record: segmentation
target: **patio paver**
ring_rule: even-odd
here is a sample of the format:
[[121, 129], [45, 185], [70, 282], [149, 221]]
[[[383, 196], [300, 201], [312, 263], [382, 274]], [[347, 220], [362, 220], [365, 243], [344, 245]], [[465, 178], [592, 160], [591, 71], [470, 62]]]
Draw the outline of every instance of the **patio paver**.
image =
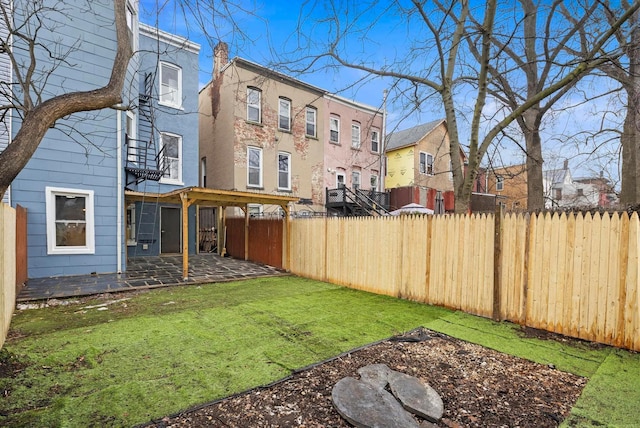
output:
[[155, 257], [145, 257], [129, 258], [127, 272], [120, 274], [101, 274], [37, 278], [29, 279], [18, 295], [17, 302], [84, 296], [113, 292], [178, 285], [221, 282], [259, 277], [289, 275], [284, 271], [274, 267], [226, 257], [221, 257], [216, 254], [189, 255], [189, 277], [186, 281], [182, 277], [182, 255], [171, 255]]

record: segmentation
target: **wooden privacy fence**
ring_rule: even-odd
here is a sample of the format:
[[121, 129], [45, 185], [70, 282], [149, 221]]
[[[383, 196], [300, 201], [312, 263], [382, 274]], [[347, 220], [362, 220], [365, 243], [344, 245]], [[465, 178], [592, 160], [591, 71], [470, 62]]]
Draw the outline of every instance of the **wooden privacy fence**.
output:
[[16, 291], [16, 211], [7, 204], [0, 203], [0, 312], [0, 349], [4, 343], [8, 332], [11, 319], [15, 307]]
[[640, 351], [640, 271], [638, 265], [640, 242], [640, 223], [638, 215], [546, 214], [537, 215], [520, 214], [498, 215], [406, 216], [392, 217], [323, 219], [295, 219], [291, 225], [291, 271], [296, 274], [359, 289], [447, 307], [486, 317], [505, 320], [566, 335]]
[[[259, 219], [251, 218], [249, 221], [249, 228], [248, 259], [252, 261], [269, 265], [278, 268], [283, 268], [283, 219]], [[226, 249], [229, 254], [236, 258], [244, 259], [244, 244], [245, 218], [226, 218], [227, 234]]]

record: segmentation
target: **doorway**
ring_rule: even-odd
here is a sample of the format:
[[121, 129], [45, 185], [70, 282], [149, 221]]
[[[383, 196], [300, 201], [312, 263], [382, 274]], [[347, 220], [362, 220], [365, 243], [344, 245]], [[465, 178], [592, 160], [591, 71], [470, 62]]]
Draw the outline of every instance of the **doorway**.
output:
[[181, 253], [181, 209], [174, 207], [161, 207], [160, 213], [161, 221], [160, 246], [161, 254], [174, 253]]

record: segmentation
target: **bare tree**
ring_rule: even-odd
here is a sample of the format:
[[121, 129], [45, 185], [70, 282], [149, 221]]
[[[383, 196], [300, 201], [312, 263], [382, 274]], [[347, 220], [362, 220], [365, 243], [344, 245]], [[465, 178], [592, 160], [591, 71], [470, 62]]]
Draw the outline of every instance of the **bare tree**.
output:
[[[518, 67], [513, 58], [501, 52], [511, 46], [509, 40], [504, 38], [504, 28], [497, 28], [507, 19], [499, 14], [498, 0], [488, 0], [484, 7], [474, 6], [468, 0], [458, 1], [451, 0], [427, 2], [412, 0], [410, 5], [400, 1], [383, 2], [375, 1], [364, 3], [340, 5], [333, 1], [325, 19], [317, 19], [318, 24], [331, 37], [321, 46], [319, 35], [300, 35], [298, 45], [305, 45], [308, 53], [297, 61], [304, 67], [289, 67], [291, 71], [303, 72], [322, 66], [344, 66], [376, 76], [393, 79], [399, 92], [418, 106], [437, 96], [444, 110], [450, 137], [451, 156], [457, 213], [469, 210], [471, 192], [484, 156], [496, 137], [518, 120], [530, 133], [532, 152], [529, 160], [539, 170], [539, 176], [533, 176], [539, 198], [534, 201], [535, 206], [542, 204], [541, 150], [537, 152], [539, 144], [539, 122], [545, 111], [571, 87], [580, 76], [603, 62], [602, 52], [615, 32], [638, 8], [639, 4], [629, 5], [589, 47], [579, 62], [564, 62], [562, 72], [552, 78], [538, 78], [540, 59], [536, 49], [530, 49], [531, 59], [520, 51], [524, 59], [519, 62], [531, 76], [527, 81], [527, 91], [518, 95], [507, 111], [494, 112], [491, 120], [486, 119], [491, 110], [490, 104], [499, 92], [495, 80], [496, 72], [507, 67]], [[393, 63], [377, 62], [373, 53], [368, 59], [354, 55], [355, 47], [371, 46], [377, 24], [392, 17], [398, 18], [395, 31], [406, 31], [405, 51], [398, 53]], [[536, 31], [536, 4], [522, 0], [522, 6], [534, 9], [524, 11], [535, 15], [524, 22], [526, 43], [535, 43], [539, 37], [527, 42], [526, 35]], [[468, 152], [468, 166], [466, 175], [458, 153], [461, 147]], [[548, 58], [554, 70], [557, 65], [552, 61], [561, 57], [557, 49], [547, 48], [546, 54], [555, 54], [556, 58]], [[316, 15], [321, 5], [311, 2]], [[553, 97], [544, 107], [540, 103], [548, 97]], [[508, 98], [501, 94], [501, 100], [507, 104]], [[570, 31], [563, 37], [572, 37], [574, 33]], [[467, 121], [464, 128], [458, 123]], [[402, 21], [406, 22], [406, 27], [400, 26]]]
[[[617, 43], [621, 47], [622, 54], [612, 58], [610, 62], [601, 65], [600, 69], [609, 77], [620, 83], [621, 87], [626, 94], [626, 105], [624, 122], [620, 136], [621, 156], [621, 181], [620, 202], [621, 206], [640, 206], [640, 17], [636, 11], [626, 22], [625, 25], [616, 27], [615, 36]], [[613, 8], [608, 0], [605, 3], [605, 15], [608, 23], [617, 22], [625, 11], [632, 8], [627, 0], [622, 0], [618, 8]], [[591, 37], [590, 32], [584, 31], [582, 37], [587, 38]]]
[[[36, 50], [40, 49], [46, 51], [56, 64], [65, 61], [64, 53], [58, 52], [38, 39], [38, 33], [47, 26], [46, 16], [64, 6], [62, 2], [49, 6], [42, 1], [26, 2], [25, 8], [21, 11], [23, 21], [14, 26], [14, 11], [10, 10], [6, 2], [0, 2], [1, 20], [8, 30], [9, 37], [1, 41], [3, 50], [8, 54], [13, 68], [13, 82], [4, 82], [1, 88], [3, 98], [9, 102], [0, 106], [3, 117], [10, 108], [18, 111], [22, 119], [22, 125], [7, 148], [0, 155], [0, 197], [4, 194], [13, 180], [25, 166], [36, 150], [49, 128], [53, 127], [57, 120], [74, 113], [101, 109], [114, 106], [121, 102], [128, 64], [133, 54], [127, 25], [126, 10], [126, 0], [113, 0], [114, 19], [117, 39], [117, 48], [109, 81], [105, 86], [88, 91], [69, 92], [46, 99], [45, 86], [36, 84], [36, 79], [41, 78], [46, 80], [46, 76], [39, 76]], [[23, 64], [10, 47], [11, 40], [26, 46], [29, 63]]]
[[[607, 56], [595, 58], [586, 38], [580, 37], [581, 31], [599, 6], [599, 2], [567, 2], [560, 0], [540, 4], [531, 0], [519, 0], [511, 15], [516, 22], [501, 23], [504, 30], [494, 32], [492, 42], [496, 47], [496, 59], [489, 64], [490, 76], [489, 93], [512, 113], [530, 99], [534, 99], [539, 92], [560, 80], [583, 58], [587, 58], [591, 68], [609, 60]], [[546, 98], [534, 103], [515, 119], [524, 139], [523, 151], [526, 156], [527, 188], [527, 209], [532, 210], [544, 210], [543, 183], [543, 157], [540, 131], [545, 116], [574, 86], [585, 73], [584, 72]], [[469, 47], [475, 58], [479, 59], [481, 55], [471, 37]], [[567, 17], [571, 17], [572, 25], [565, 26]], [[572, 46], [572, 55], [567, 54], [567, 46]], [[598, 27], [600, 35], [605, 31]], [[508, 16], [505, 10], [502, 16]]]
[[[122, 107], [124, 87], [131, 72], [130, 61], [134, 55], [127, 18], [127, 0], [113, 0], [113, 17], [99, 17], [110, 21], [104, 26], [111, 29], [114, 25], [117, 43], [108, 81], [104, 86], [85, 91], [64, 90], [60, 94], [60, 88], [53, 88], [49, 78], [57, 74], [61, 68], [74, 66], [69, 59], [82, 48], [83, 34], [68, 35], [74, 42], [70, 44], [61, 43], [43, 38], [44, 33], [65, 33], [66, 29], [61, 23], [72, 8], [84, 7], [86, 15], [98, 18], [95, 8], [105, 4], [108, 11], [109, 1], [98, 3], [91, 0], [71, 2], [60, 0], [26, 0], [16, 1], [0, 0], [0, 31], [0, 48], [0, 52], [8, 55], [12, 70], [12, 82], [0, 81], [0, 119], [7, 120], [9, 111], [13, 111], [21, 120], [21, 125], [8, 147], [0, 153], [0, 198], [31, 158], [48, 130], [55, 127], [83, 145], [90, 144], [89, 135], [79, 135], [69, 122], [60, 120], [76, 113], [97, 111], [105, 108], [128, 109], [128, 105]], [[213, 47], [221, 38], [233, 38], [239, 44], [249, 38], [240, 28], [237, 21], [240, 15], [256, 17], [253, 12], [242, 6], [242, 2], [211, 0], [163, 0], [154, 2], [145, 2], [145, 19], [159, 25], [161, 16], [170, 16], [174, 24], [202, 37]]]

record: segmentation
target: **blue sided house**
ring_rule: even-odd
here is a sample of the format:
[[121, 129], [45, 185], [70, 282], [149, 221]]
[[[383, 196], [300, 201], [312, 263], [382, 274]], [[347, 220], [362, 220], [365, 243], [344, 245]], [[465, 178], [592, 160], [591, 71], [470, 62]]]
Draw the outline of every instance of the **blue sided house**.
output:
[[[13, 206], [20, 205], [28, 209], [28, 276], [32, 278], [100, 273], [122, 272], [126, 270], [127, 258], [183, 252], [182, 209], [188, 206], [169, 202], [156, 196], [198, 184], [198, 45], [178, 36], [169, 34], [138, 22], [137, 1], [127, 4], [128, 23], [135, 54], [129, 65], [128, 80], [123, 90], [123, 103], [113, 108], [72, 115], [59, 120], [47, 133], [34, 155], [12, 184], [7, 196]], [[46, 13], [47, 24], [38, 30], [39, 47], [35, 50], [38, 76], [36, 82], [44, 99], [70, 91], [89, 90], [105, 85], [109, 78], [116, 48], [113, 2], [76, 1], [50, 3], [64, 6], [64, 13]], [[189, 224], [188, 252], [195, 252], [195, 205], [188, 208]], [[29, 52], [18, 38], [14, 38], [13, 53], [18, 63], [28, 65]], [[20, 112], [13, 111], [6, 129], [13, 136], [21, 126]], [[14, 19], [19, 20], [30, 0], [13, 0]], [[52, 59], [50, 52], [64, 52], [64, 60]]]

